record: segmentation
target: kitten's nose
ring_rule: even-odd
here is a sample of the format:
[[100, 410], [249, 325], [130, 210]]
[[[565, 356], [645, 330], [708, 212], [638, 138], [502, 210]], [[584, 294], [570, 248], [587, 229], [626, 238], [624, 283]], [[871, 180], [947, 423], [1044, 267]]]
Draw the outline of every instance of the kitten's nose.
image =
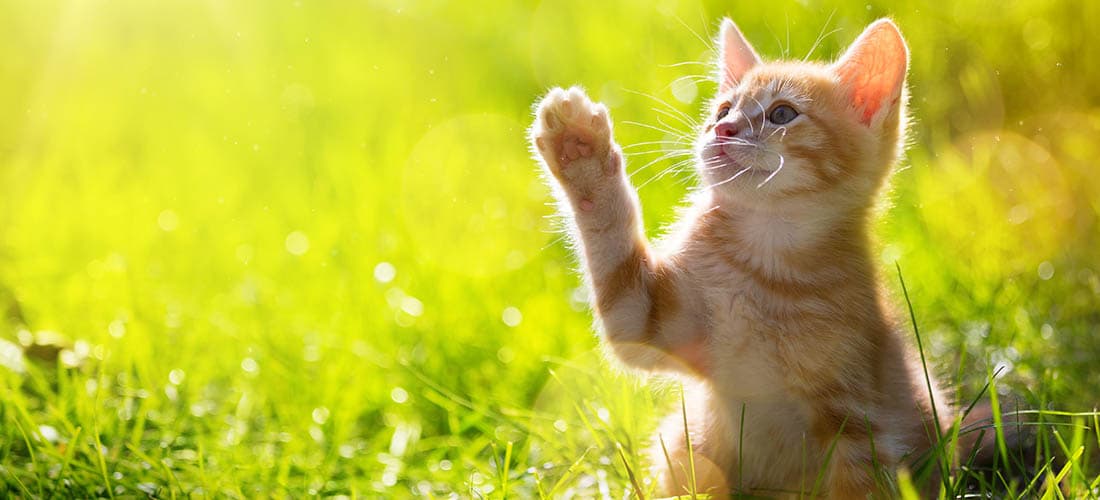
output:
[[731, 138], [735, 137], [738, 131], [734, 124], [728, 121], [718, 123], [715, 127], [715, 133], [717, 137], [722, 138]]

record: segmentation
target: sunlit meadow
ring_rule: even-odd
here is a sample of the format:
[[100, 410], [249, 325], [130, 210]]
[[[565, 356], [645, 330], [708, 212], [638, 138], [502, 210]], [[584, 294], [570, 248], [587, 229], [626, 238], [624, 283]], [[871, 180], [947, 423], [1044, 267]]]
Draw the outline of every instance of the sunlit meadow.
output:
[[878, 225], [882, 277], [901, 297], [896, 265], [901, 267], [932, 370], [951, 382], [959, 402], [993, 393], [1039, 411], [1039, 454], [1030, 477], [994, 480], [1009, 496], [1100, 496], [1095, 408], [1100, 400], [1100, 53], [1096, 38], [1100, 3], [1082, 0], [842, 2], [595, 1], [563, 0], [482, 3], [450, 1], [0, 0], [0, 304], [0, 496], [45, 497], [409, 497], [627, 497], [650, 492], [645, 449], [658, 416], [678, 408], [677, 385], [625, 374], [603, 361], [570, 251], [524, 139], [533, 101], [550, 86], [581, 84], [610, 107], [642, 199], [651, 235], [673, 219], [678, 202], [696, 185], [690, 167], [674, 168], [659, 144], [691, 131], [678, 112], [695, 117], [712, 92], [709, 42], [722, 15], [732, 15], [765, 57], [832, 58], [871, 20], [888, 14], [897, 21], [911, 46], [912, 141]]

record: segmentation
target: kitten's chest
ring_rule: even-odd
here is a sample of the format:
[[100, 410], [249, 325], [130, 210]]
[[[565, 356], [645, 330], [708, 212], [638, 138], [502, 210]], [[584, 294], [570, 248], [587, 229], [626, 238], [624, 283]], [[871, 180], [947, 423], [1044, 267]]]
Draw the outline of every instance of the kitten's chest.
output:
[[784, 363], [779, 348], [785, 334], [783, 325], [778, 325], [759, 304], [750, 283], [751, 278], [739, 275], [734, 271], [727, 271], [726, 280], [708, 287], [706, 298], [710, 311], [710, 324], [708, 341], [711, 366], [716, 379], [738, 381], [734, 386], [737, 393], [728, 396], [748, 398], [775, 395], [786, 391], [785, 374], [781, 367]]
[[765, 260], [742, 264], [730, 263], [731, 257], [712, 252], [699, 259], [698, 277], [708, 312], [708, 351], [714, 376], [718, 380], [738, 381], [734, 384], [718, 383], [727, 391], [733, 391], [728, 397], [747, 398], [772, 397], [787, 393], [789, 388], [788, 371], [784, 367], [789, 365], [792, 345], [801, 343], [806, 336], [798, 334], [807, 327], [797, 319], [802, 315], [798, 312], [808, 304], [807, 300], [784, 297], [760, 283], [760, 268], [777, 275], [782, 269], [766, 267], [774, 264]]
[[[706, 256], [709, 261], [699, 279], [713, 328], [716, 334], [734, 337], [746, 337], [752, 335], [771, 336], [792, 326], [783, 321], [783, 312], [796, 308], [804, 301], [778, 294], [771, 284], [780, 281], [771, 277], [783, 272], [776, 263], [761, 258], [752, 263], [748, 258], [716, 255]], [[769, 279], [773, 281], [761, 283]]]

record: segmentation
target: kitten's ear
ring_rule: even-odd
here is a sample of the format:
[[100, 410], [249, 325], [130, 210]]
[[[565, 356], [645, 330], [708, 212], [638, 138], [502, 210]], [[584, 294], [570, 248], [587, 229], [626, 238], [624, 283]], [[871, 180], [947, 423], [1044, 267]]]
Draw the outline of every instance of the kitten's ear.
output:
[[897, 26], [889, 19], [881, 19], [868, 26], [833, 67], [843, 88], [847, 91], [849, 103], [857, 113], [861, 122], [868, 126], [885, 115], [901, 98], [908, 65], [908, 49]]
[[720, 92], [724, 92], [736, 86], [747, 71], [755, 65], [760, 63], [760, 59], [752, 47], [731, 19], [724, 18], [721, 25], [718, 43], [720, 50], [720, 56], [718, 66], [718, 79], [720, 86]]

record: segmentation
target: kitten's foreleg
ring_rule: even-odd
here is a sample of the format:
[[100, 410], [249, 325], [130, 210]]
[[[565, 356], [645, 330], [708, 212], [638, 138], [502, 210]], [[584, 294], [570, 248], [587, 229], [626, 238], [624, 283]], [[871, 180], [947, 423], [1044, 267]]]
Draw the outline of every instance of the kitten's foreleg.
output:
[[577, 230], [587, 277], [591, 285], [596, 312], [610, 346], [625, 363], [645, 368], [689, 368], [694, 371], [706, 370], [701, 347], [703, 315], [686, 279], [670, 259], [662, 259], [651, 249], [644, 236], [636, 194], [625, 175], [621, 150], [613, 141], [607, 109], [603, 105], [595, 104], [577, 87], [567, 91], [556, 87], [540, 102], [531, 134], [532, 143], [559, 188], [557, 194], [564, 208], [571, 213]]

